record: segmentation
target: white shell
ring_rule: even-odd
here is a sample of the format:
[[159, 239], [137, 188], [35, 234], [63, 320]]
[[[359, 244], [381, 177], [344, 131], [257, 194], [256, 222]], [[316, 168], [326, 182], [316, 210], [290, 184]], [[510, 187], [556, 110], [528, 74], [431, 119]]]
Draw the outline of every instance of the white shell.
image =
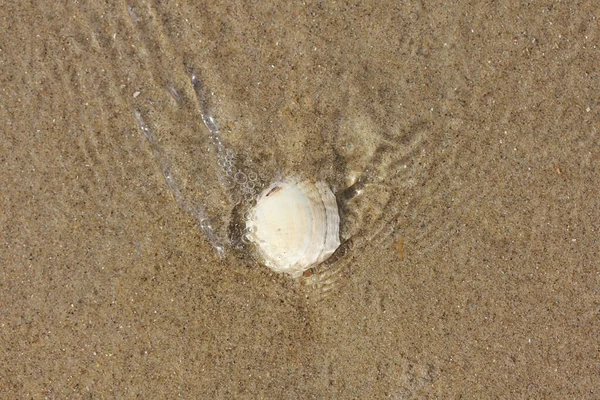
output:
[[265, 265], [277, 272], [285, 272], [297, 278], [306, 270], [326, 260], [340, 246], [339, 233], [340, 220], [335, 196], [325, 183], [296, 182], [292, 179], [273, 183], [260, 194], [255, 207], [250, 210], [246, 223], [247, 238], [257, 246]]

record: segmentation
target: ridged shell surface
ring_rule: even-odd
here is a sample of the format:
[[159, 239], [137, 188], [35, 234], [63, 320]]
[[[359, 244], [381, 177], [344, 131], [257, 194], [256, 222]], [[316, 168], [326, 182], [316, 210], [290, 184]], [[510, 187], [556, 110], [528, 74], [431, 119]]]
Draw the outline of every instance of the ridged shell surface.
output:
[[256, 245], [265, 265], [277, 272], [285, 272], [297, 278], [306, 270], [326, 260], [340, 246], [339, 233], [340, 218], [335, 196], [325, 183], [297, 182], [292, 179], [273, 183], [260, 194], [254, 208], [250, 210], [246, 224], [248, 239]]

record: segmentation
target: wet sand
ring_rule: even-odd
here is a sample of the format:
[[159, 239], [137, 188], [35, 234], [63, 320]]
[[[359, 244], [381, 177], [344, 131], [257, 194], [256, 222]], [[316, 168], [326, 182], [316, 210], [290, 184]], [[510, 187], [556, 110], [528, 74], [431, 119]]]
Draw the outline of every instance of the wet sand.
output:
[[[0, 399], [141, 398], [355, 399], [472, 398], [594, 399], [600, 397], [600, 196], [599, 9], [594, 1], [557, 2], [427, 3], [289, 3], [264, 2], [242, 7], [236, 2], [118, 2], [1, 4], [0, 13]], [[363, 243], [332, 269], [298, 281], [273, 273], [230, 251], [221, 259], [192, 217], [178, 207], [133, 113], [140, 109], [182, 175], [187, 189], [218, 221], [226, 206], [217, 179], [215, 156], [202, 133], [204, 129], [186, 67], [200, 71], [212, 95], [213, 109], [233, 151], [267, 180], [293, 173], [327, 181], [338, 191], [356, 173], [370, 172], [375, 178], [349, 212], [364, 229]]]

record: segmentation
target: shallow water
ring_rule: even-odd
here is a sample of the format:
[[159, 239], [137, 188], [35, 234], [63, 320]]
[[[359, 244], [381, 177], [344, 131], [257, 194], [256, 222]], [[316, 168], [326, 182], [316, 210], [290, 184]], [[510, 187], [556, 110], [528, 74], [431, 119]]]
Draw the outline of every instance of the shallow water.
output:
[[[577, 4], [463, 5], [404, 3], [391, 7], [367, 3], [238, 4], [234, 3], [139, 2], [48, 5], [3, 5], [3, 29], [12, 34], [0, 40], [1, 98], [1, 230], [0, 343], [7, 352], [0, 370], [0, 396], [44, 398], [116, 397], [171, 398], [420, 398], [557, 397], [594, 398], [598, 391], [600, 275], [597, 259], [600, 206], [598, 199], [598, 12], [591, 1]], [[342, 205], [342, 237], [349, 240], [344, 253], [297, 280], [274, 273], [228, 247], [228, 233], [239, 188], [223, 187], [222, 155], [202, 116], [215, 118], [223, 148], [235, 155], [236, 169], [255, 173], [262, 184], [290, 176], [328, 182]], [[204, 105], [191, 83], [190, 70], [202, 80]], [[153, 133], [151, 142], [140, 129], [139, 119]]]

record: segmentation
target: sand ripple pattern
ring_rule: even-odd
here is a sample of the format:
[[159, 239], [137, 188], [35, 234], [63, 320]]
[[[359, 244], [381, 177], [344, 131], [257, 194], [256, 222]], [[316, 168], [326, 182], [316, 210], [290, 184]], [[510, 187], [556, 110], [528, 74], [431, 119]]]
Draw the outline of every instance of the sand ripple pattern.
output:
[[[196, 47], [187, 48], [177, 41], [178, 29], [186, 29], [186, 24], [168, 15], [169, 10], [132, 3], [128, 7], [133, 34], [143, 46], [136, 54], [143, 67], [136, 81], [140, 94], [133, 99], [133, 106], [153, 132], [164, 159], [169, 160], [169, 171], [178, 181], [177, 195], [186, 210], [197, 217], [209, 240], [219, 251], [223, 250], [233, 223], [232, 211], [242, 198], [249, 200], [257, 193], [254, 186], [248, 191], [237, 185], [251, 180], [244, 174], [249, 170], [257, 188], [273, 180], [290, 175], [324, 180], [332, 186], [341, 204], [343, 246], [328, 262], [316, 268], [301, 286], [317, 297], [329, 293], [343, 282], [342, 277], [361, 265], [358, 249], [364, 246], [388, 246], [400, 238], [423, 248], [434, 249], [445, 244], [451, 234], [452, 226], [439, 225], [440, 215], [449, 199], [440, 197], [451, 187], [452, 158], [457, 149], [452, 139], [432, 117], [429, 110], [406, 120], [390, 123], [384, 112], [398, 112], [374, 107], [371, 88], [365, 87], [360, 76], [348, 72], [341, 92], [320, 86], [318, 81], [300, 85], [293, 79], [283, 90], [285, 94], [265, 92], [264, 86], [283, 85], [284, 77], [267, 74], [258, 67], [255, 75], [232, 70], [234, 60], [223, 57], [236, 43], [217, 43], [207, 39]], [[403, 103], [400, 94], [392, 92], [381, 82], [380, 103]], [[191, 69], [202, 82], [201, 89], [189, 79]], [[320, 60], [303, 59], [302, 69]], [[248, 77], [245, 87], [239, 88], [241, 75]], [[282, 55], [292, 63], [293, 52]], [[384, 77], [390, 71], [380, 71]]]

